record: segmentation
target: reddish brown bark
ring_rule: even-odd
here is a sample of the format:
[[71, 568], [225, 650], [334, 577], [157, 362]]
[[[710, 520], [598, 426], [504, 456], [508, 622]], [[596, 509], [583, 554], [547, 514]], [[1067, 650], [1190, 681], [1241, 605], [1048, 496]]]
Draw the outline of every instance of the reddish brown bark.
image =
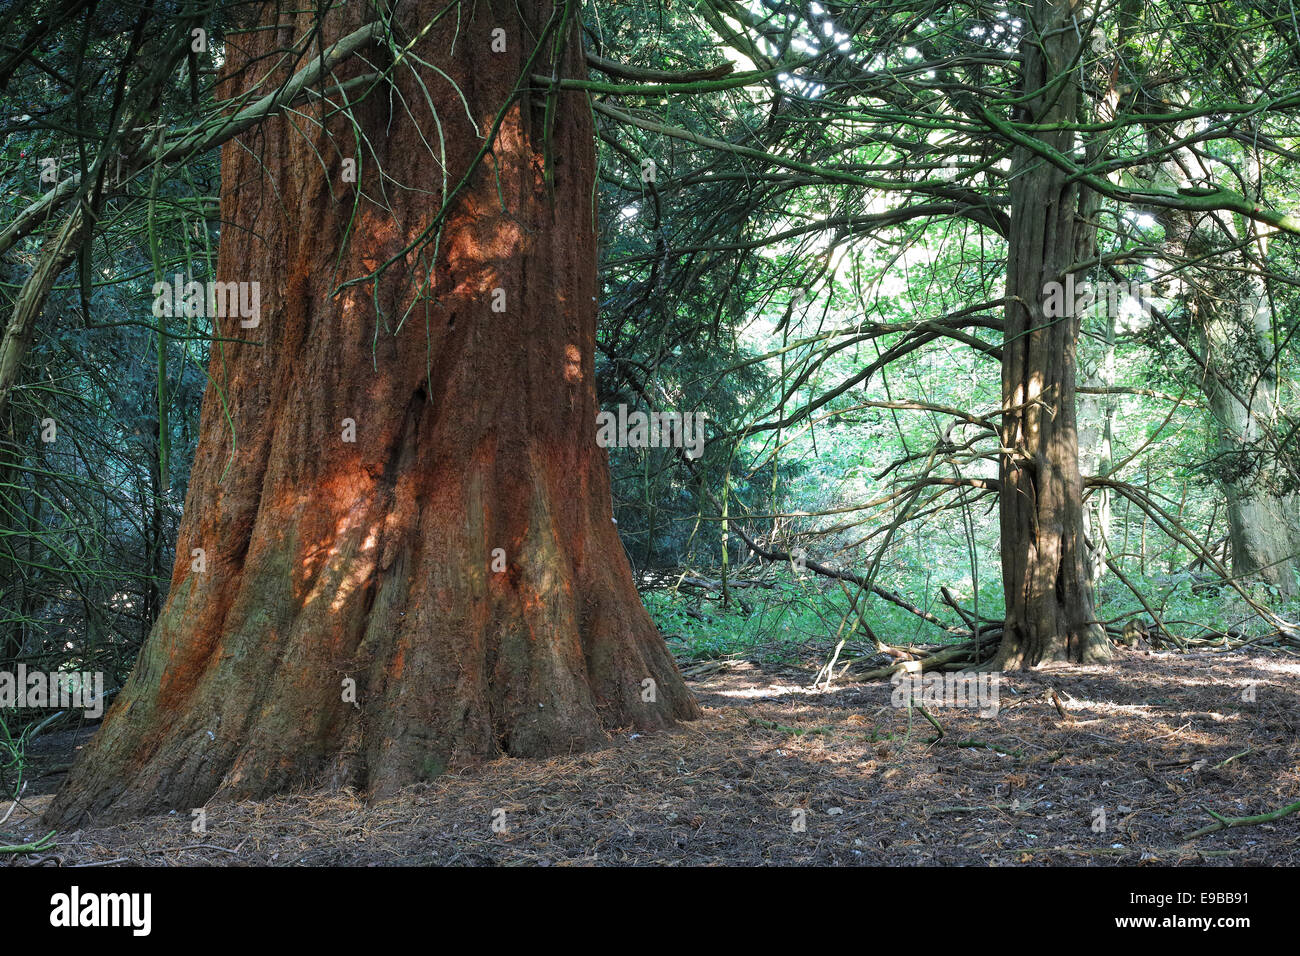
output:
[[[1001, 669], [1031, 667], [1049, 661], [1084, 661], [1109, 659], [1109, 644], [1095, 617], [1091, 576], [1083, 529], [1076, 412], [1076, 357], [1079, 316], [1047, 316], [1044, 295], [1048, 282], [1063, 282], [1077, 263], [1090, 257], [1096, 228], [1088, 223], [1088, 195], [1035, 149], [1017, 146], [1010, 170], [1012, 213], [1009, 244], [1005, 341], [1002, 366], [1003, 414], [1000, 497], [1001, 554], [1006, 606], [1004, 638], [990, 667]], [[1036, 0], [1023, 46], [1022, 89], [1031, 95], [1023, 105], [1025, 123], [1062, 126], [1034, 132], [1044, 148], [1067, 155], [1074, 151], [1074, 131], [1065, 126], [1078, 120], [1080, 104], [1076, 54], [1081, 40], [1070, 19], [1077, 11], [1068, 0]]]
[[[268, 122], [223, 149], [221, 279], [261, 282], [261, 323], [249, 332], [228, 319], [225, 334], [260, 338], [261, 345], [216, 344], [169, 598], [130, 680], [46, 816], [57, 825], [202, 804], [211, 797], [252, 798], [289, 787], [323, 784], [386, 792], [479, 756], [547, 756], [602, 744], [612, 727], [661, 728], [699, 712], [640, 601], [611, 517], [607, 458], [595, 442], [594, 344], [595, 338], [594, 133], [582, 95], [562, 95], [550, 139], [554, 197], [546, 184], [540, 94], [513, 101], [491, 151], [445, 219], [432, 289], [414, 297], [431, 252], [389, 268], [377, 283], [378, 316], [368, 284], [331, 296], [336, 282], [373, 271], [428, 226], [441, 204], [438, 121], [445, 137], [448, 184], [458, 183], [481, 144], [449, 79], [410, 60], [397, 66], [397, 90], [372, 96], [354, 111], [368, 145], [358, 154], [345, 118]], [[552, 14], [548, 3], [482, 0], [435, 25], [414, 48], [458, 85], [481, 132], [487, 134]], [[228, 95], [247, 89], [278, 58], [267, 55], [308, 31], [311, 16], [283, 13], [279, 29], [236, 34], [230, 40]], [[415, 36], [444, 5], [429, 1], [398, 5], [400, 46]], [[331, 12], [324, 22], [324, 44], [360, 27], [371, 5], [352, 3]], [[577, 23], [567, 22], [559, 75], [583, 74]], [[357, 159], [359, 186], [343, 183], [343, 158]], [[207, 570], [190, 569], [194, 548], [206, 549]], [[491, 51], [495, 27], [506, 32], [506, 53]], [[506, 312], [491, 311], [493, 289], [505, 290]], [[356, 705], [342, 699], [346, 678], [356, 680]], [[356, 442], [341, 440], [346, 418], [356, 420]], [[337, 76], [344, 80], [367, 69], [352, 61]], [[496, 548], [504, 549], [506, 571], [491, 569]], [[354, 187], [363, 196], [350, 228]]]

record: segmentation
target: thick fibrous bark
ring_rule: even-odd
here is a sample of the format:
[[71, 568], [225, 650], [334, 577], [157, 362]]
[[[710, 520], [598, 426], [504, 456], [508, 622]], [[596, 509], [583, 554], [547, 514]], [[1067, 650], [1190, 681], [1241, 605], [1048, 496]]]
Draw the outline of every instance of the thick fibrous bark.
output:
[[[261, 339], [261, 345], [214, 344], [197, 452], [168, 600], [128, 684], [46, 816], [57, 825], [202, 804], [214, 795], [242, 799], [305, 784], [347, 785], [382, 792], [436, 775], [449, 765], [491, 754], [550, 755], [600, 745], [612, 727], [661, 728], [699, 713], [638, 596], [611, 517], [607, 460], [596, 444], [593, 363], [595, 335], [594, 137], [589, 110], [580, 94], [562, 95], [549, 137], [554, 196], [545, 180], [543, 108], [523, 95], [509, 105], [491, 153], [449, 208], [431, 287], [414, 295], [433, 255], [407, 256], [378, 279], [376, 314], [369, 283], [331, 295], [338, 281], [372, 272], [423, 231], [440, 208], [443, 185], [459, 183], [481, 143], [465, 112], [486, 136], [549, 21], [551, 4], [502, 0], [442, 18], [413, 48], [447, 77], [407, 57], [395, 67], [396, 84], [355, 107], [362, 151], [343, 117], [270, 121], [223, 149], [221, 279], [261, 282], [261, 324], [248, 331], [225, 319], [225, 334]], [[250, 88], [278, 47], [310, 30], [312, 15], [284, 13], [277, 29], [234, 34], [227, 52], [229, 96]], [[399, 47], [421, 32], [443, 5], [425, 1], [397, 6]], [[353, 3], [326, 16], [321, 46], [358, 28], [371, 5]], [[559, 74], [580, 76], [584, 64], [577, 25], [567, 20]], [[359, 184], [345, 182], [343, 159], [356, 159]], [[344, 80], [368, 68], [351, 62], [337, 72]], [[492, 51], [496, 28], [505, 30], [505, 52]], [[205, 549], [206, 570], [195, 570], [194, 549]]]
[[[1084, 541], [1076, 421], [1076, 345], [1079, 316], [1048, 317], [1044, 297], [1048, 282], [1060, 282], [1093, 247], [1094, 227], [1086, 223], [1088, 197], [1060, 170], [1024, 145], [1015, 149], [1010, 172], [1012, 212], [1009, 247], [1005, 342], [1003, 350], [1003, 454], [1000, 458], [1000, 531], [1006, 610], [1004, 637], [991, 668], [1030, 667], [1046, 661], [1107, 660], [1110, 646], [1095, 619], [1090, 569]], [[1078, 120], [1079, 98], [1076, 54], [1081, 37], [1070, 25], [1072, 6], [1064, 0], [1036, 0], [1031, 19], [1034, 26], [1022, 44], [1022, 90], [1032, 94], [1024, 104], [1023, 122], [1059, 126], [1035, 132], [1044, 145], [1065, 155], [1073, 152], [1075, 134], [1067, 125]]]

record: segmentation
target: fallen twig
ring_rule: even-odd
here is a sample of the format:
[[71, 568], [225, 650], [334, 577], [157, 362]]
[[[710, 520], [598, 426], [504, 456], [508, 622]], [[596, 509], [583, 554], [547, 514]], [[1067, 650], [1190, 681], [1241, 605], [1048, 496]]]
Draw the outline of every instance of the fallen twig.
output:
[[44, 851], [53, 848], [52, 840], [56, 831], [51, 830], [46, 836], [34, 841], [24, 844], [5, 846], [0, 846], [0, 854], [19, 854]]
[[1185, 839], [1190, 840], [1216, 831], [1243, 826], [1254, 825], [1274, 821], [1295, 812], [1300, 811], [1300, 800], [1290, 805], [1267, 813], [1254, 816], [1233, 818], [1225, 817], [1208, 808], [1204, 808], [1206, 813], [1215, 819], [1216, 823], [1205, 826], [1187, 835]]

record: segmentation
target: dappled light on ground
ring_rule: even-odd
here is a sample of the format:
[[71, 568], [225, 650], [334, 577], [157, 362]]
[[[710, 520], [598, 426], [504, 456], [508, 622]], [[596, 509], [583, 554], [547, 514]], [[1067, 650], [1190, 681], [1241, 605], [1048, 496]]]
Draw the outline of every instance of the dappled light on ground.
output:
[[[502, 759], [464, 769], [371, 804], [353, 791], [291, 795], [266, 801], [209, 804], [206, 834], [192, 834], [190, 817], [173, 813], [115, 827], [60, 834], [56, 848], [15, 861], [21, 865], [129, 862], [151, 865], [220, 864], [518, 864], [561, 865], [648, 864], [1228, 864], [1300, 864], [1300, 815], [1187, 840], [1188, 834], [1210, 821], [1206, 808], [1232, 817], [1262, 813], [1300, 799], [1300, 748], [1296, 733], [1300, 683], [1290, 658], [1238, 653], [1188, 656], [1121, 651], [1114, 664], [1003, 676], [998, 716], [982, 719], [974, 710], [928, 708], [943, 736], [918, 712], [892, 707], [890, 684], [843, 682], [827, 692], [809, 692], [813, 672], [736, 661], [691, 684], [705, 708], [705, 718], [665, 733], [622, 732], [604, 750], [543, 760]], [[49, 797], [40, 793], [25, 800], [7, 826], [27, 831]], [[37, 781], [38, 792], [58, 782], [56, 774]], [[67, 761], [51, 752], [45, 766]]]

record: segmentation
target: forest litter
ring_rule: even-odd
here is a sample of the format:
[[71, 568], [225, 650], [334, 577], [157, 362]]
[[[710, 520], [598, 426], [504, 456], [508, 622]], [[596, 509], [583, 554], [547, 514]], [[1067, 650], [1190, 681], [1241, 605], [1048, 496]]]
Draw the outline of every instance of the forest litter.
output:
[[[894, 707], [890, 682], [844, 683], [812, 692], [815, 669], [732, 662], [690, 679], [706, 716], [667, 733], [621, 733], [603, 750], [543, 760], [497, 759], [373, 801], [348, 791], [300, 793], [260, 802], [210, 802], [201, 834], [188, 811], [55, 835], [48, 849], [4, 858], [12, 866], [195, 865], [1102, 865], [1107, 864], [1300, 865], [1300, 814], [1193, 836], [1216, 820], [1265, 814], [1300, 800], [1300, 658], [1262, 650], [1182, 655], [1120, 649], [1113, 664], [1002, 674], [997, 716], [982, 716], [974, 708]], [[40, 839], [36, 821], [86, 731], [50, 736], [32, 756], [39, 776], [2, 828], [8, 838]]]

